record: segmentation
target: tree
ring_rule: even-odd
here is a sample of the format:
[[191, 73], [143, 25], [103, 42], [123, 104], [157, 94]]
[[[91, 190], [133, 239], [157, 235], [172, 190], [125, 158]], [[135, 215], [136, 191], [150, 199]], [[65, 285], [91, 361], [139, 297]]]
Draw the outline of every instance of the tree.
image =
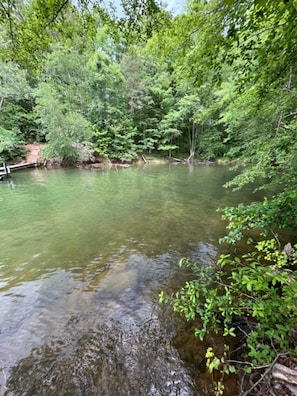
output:
[[123, 57], [121, 64], [121, 69], [125, 78], [125, 90], [129, 105], [128, 111], [137, 131], [136, 141], [142, 150], [150, 152], [158, 150], [169, 153], [177, 147], [174, 141], [176, 137], [180, 135], [180, 131], [171, 125], [166, 118], [171, 107], [175, 103], [174, 93], [172, 89], [172, 79], [166, 65], [160, 64], [152, 57], [148, 54], [134, 49]]
[[12, 62], [4, 62], [0, 61], [0, 122], [1, 126], [0, 137], [0, 157], [2, 161], [9, 161], [23, 153], [18, 147], [23, 140], [21, 132], [23, 122], [26, 117], [25, 103], [30, 100], [31, 94], [31, 89], [27, 81], [25, 71], [21, 70], [17, 65]]
[[6, 101], [15, 102], [19, 101], [22, 99], [28, 99], [31, 93], [31, 89], [27, 81], [26, 76], [26, 72], [18, 67], [17, 65], [12, 62], [5, 62], [1, 61], [0, 66], [0, 113], [3, 109]]
[[47, 52], [52, 44], [59, 42], [66, 44], [72, 43], [77, 48], [84, 49], [87, 45], [88, 40], [92, 39], [95, 32], [95, 28], [98, 17], [97, 13], [92, 13], [85, 7], [80, 7], [80, 10], [71, 4], [71, 0], [48, 0], [44, 1], [36, 0], [31, 0], [28, 2], [21, 0], [2, 1], [0, 7], [1, 23], [7, 31], [8, 43], [5, 48], [1, 49], [2, 55], [7, 59], [12, 59], [20, 66], [30, 71], [32, 77], [39, 73], [44, 63]]
[[[202, 320], [202, 327], [195, 333], [203, 338], [206, 332], [214, 329], [226, 336], [239, 336], [239, 321], [243, 326], [241, 343], [244, 347], [239, 365], [244, 365], [247, 373], [264, 363], [269, 366], [282, 353], [293, 354], [296, 311], [292, 298], [296, 292], [296, 274], [289, 262], [296, 264], [294, 246], [289, 259], [283, 251], [289, 240], [282, 239], [281, 229], [296, 231], [297, 209], [296, 168], [296, 109], [296, 53], [293, 49], [296, 38], [292, 28], [296, 17], [296, 2], [280, 2], [242, 1], [229, 1], [189, 2], [189, 14], [175, 22], [174, 30], [178, 31], [187, 22], [189, 39], [182, 35], [182, 40], [178, 41], [180, 51], [184, 56], [179, 56], [180, 64], [178, 71], [198, 89], [210, 83], [214, 104], [207, 103], [200, 90], [199, 101], [205, 105], [203, 111], [196, 114], [196, 120], [203, 120], [206, 114], [214, 116], [213, 125], [224, 130], [224, 141], [228, 149], [227, 156], [240, 161], [240, 173], [226, 185], [236, 189], [257, 181], [266, 196], [263, 201], [224, 209], [224, 216], [228, 221], [229, 235], [223, 240], [234, 243], [240, 239], [250, 242], [248, 254], [242, 257], [222, 256], [214, 267], [205, 270], [188, 263], [194, 271], [194, 280], [187, 283], [173, 300], [174, 308], [190, 319], [198, 317]], [[218, 356], [210, 349], [206, 357], [209, 370], [217, 368], [223, 373], [236, 371], [239, 367], [229, 362], [226, 369], [227, 355]], [[246, 239], [251, 230], [256, 230], [252, 238]], [[221, 384], [217, 390], [217, 394], [222, 394]]]
[[63, 162], [74, 162], [77, 157], [77, 152], [73, 143], [92, 139], [92, 127], [85, 116], [87, 111], [87, 84], [88, 72], [84, 66], [86, 61], [85, 57], [74, 50], [70, 50], [60, 45], [52, 47], [52, 51], [48, 56], [40, 82], [35, 92], [36, 102], [35, 112], [41, 126], [44, 137], [48, 143], [44, 154], [50, 158], [54, 157]]
[[155, 0], [146, 0], [142, 1], [128, 0], [122, 0], [121, 3], [124, 15], [119, 18], [116, 18], [116, 26], [119, 31], [123, 32], [127, 46], [137, 43], [143, 44], [152, 36], [154, 31], [162, 31], [164, 27], [168, 24], [171, 18], [169, 13], [164, 8], [161, 1]]
[[95, 50], [91, 53], [87, 64], [90, 72], [90, 76], [88, 82], [88, 87], [89, 97], [87, 109], [87, 117], [96, 128], [95, 139], [96, 151], [102, 156], [117, 159], [130, 161], [137, 158], [137, 150], [134, 142], [135, 130], [131, 121], [128, 115], [128, 102], [125, 95], [124, 78], [117, 64], [102, 51]]
[[[294, 128], [296, 113], [295, 88], [296, 70], [295, 53], [292, 49], [295, 41], [295, 33], [291, 29], [296, 13], [296, 6], [294, 2], [268, 3], [261, 2], [212, 0], [208, 2], [188, 2], [188, 13], [175, 18], [161, 37], [155, 35], [148, 46], [166, 62], [170, 59], [177, 88], [185, 84], [189, 87], [189, 92], [181, 100], [181, 104], [195, 92], [199, 103], [191, 119], [192, 125], [190, 134], [192, 143], [196, 141], [198, 124], [200, 132], [200, 153], [207, 152], [207, 147], [216, 146], [214, 153], [224, 153], [228, 156], [241, 160], [241, 164], [246, 164], [245, 171], [227, 185], [239, 188], [247, 183], [257, 180], [262, 182], [262, 187], [269, 188], [282, 184], [283, 192], [290, 203], [287, 217], [292, 214], [295, 220], [296, 206], [292, 185], [296, 171], [293, 162], [296, 155], [295, 138], [291, 133]], [[241, 205], [240, 211], [226, 211], [226, 218], [233, 220], [230, 226], [247, 228], [260, 224], [256, 221], [259, 211], [255, 211], [252, 219], [248, 222], [241, 219], [236, 223], [235, 213], [243, 213], [244, 209]], [[275, 195], [272, 203], [275, 211], [279, 203], [278, 216], [284, 220], [283, 196]], [[274, 232], [290, 223], [286, 222], [283, 225], [267, 214], [265, 228], [278, 225]], [[263, 202], [263, 211], [269, 210], [269, 206]], [[250, 218], [252, 211], [247, 210], [246, 218]], [[190, 157], [194, 149], [190, 143]], [[211, 158], [213, 154], [209, 152], [207, 156]]]
[[81, 113], [67, 109], [67, 107], [62, 104], [57, 96], [57, 93], [47, 84], [41, 84], [36, 92], [36, 99], [37, 105], [35, 109], [36, 113], [39, 117], [39, 121], [43, 129], [47, 143], [48, 143], [43, 154], [45, 158], [54, 159], [58, 160], [60, 162], [72, 163], [77, 159], [78, 155], [77, 151], [74, 145], [75, 142], [81, 142], [86, 140], [90, 140], [92, 131], [91, 126]]

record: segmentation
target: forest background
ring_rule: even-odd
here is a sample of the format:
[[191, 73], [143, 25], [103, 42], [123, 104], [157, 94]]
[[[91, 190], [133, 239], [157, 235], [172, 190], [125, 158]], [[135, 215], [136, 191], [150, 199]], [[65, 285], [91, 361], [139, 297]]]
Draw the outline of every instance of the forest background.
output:
[[[193, 270], [194, 278], [172, 298], [160, 293], [160, 301], [171, 302], [175, 311], [183, 313], [189, 320], [202, 319], [202, 325], [195, 330], [202, 340], [209, 331], [221, 332], [227, 339], [236, 337], [242, 347], [234, 359], [227, 350], [219, 354], [210, 347], [205, 361], [210, 371], [218, 370], [222, 375], [237, 372], [244, 378], [257, 370], [268, 373], [278, 360], [295, 355], [297, 311], [296, 247], [297, 190], [296, 185], [297, 151], [297, 0], [188, 0], [180, 13], [172, 14], [163, 2], [152, 0], [122, 0], [120, 14], [112, 4], [107, 5], [102, 1], [72, 0], [5, 0], [0, 2], [0, 162], [12, 162], [23, 156], [22, 146], [27, 143], [46, 143], [43, 158], [66, 164], [74, 163], [78, 157], [78, 147], [84, 146], [89, 162], [95, 156], [102, 160], [129, 162], [137, 160], [141, 155], [159, 154], [163, 157], [210, 160], [224, 159], [238, 164], [240, 172], [226, 187], [238, 188], [254, 182], [263, 191], [264, 201], [222, 210], [229, 232], [223, 241], [233, 244], [240, 240], [247, 241], [249, 253], [243, 256], [223, 255], [214, 266], [202, 270], [196, 263], [183, 262]], [[223, 381], [218, 379], [216, 393], [223, 394]]]

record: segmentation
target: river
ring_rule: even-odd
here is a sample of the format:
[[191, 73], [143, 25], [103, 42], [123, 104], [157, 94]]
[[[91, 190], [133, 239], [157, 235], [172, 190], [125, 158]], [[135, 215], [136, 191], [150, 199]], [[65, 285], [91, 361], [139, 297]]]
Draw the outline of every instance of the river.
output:
[[[12, 179], [0, 183], [0, 395], [45, 396], [87, 395], [114, 396], [214, 395], [210, 376], [205, 370], [204, 356], [206, 345], [199, 342], [193, 335], [193, 326], [174, 316], [168, 306], [158, 305], [158, 293], [162, 290], [174, 293], [190, 275], [178, 266], [180, 257], [188, 257], [204, 265], [211, 263], [218, 254], [218, 239], [225, 234], [225, 225], [215, 209], [252, 199], [252, 189], [233, 193], [221, 187], [232, 175], [226, 166], [194, 166], [165, 164], [114, 170], [40, 169], [12, 174]], [[228, 381], [226, 395], [236, 395], [236, 382]]]

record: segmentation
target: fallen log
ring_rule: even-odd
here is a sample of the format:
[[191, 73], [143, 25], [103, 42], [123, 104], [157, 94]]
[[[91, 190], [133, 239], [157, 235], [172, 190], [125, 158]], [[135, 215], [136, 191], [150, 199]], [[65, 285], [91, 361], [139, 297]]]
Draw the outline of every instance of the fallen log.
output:
[[183, 162], [183, 163], [187, 161], [185, 159], [173, 158], [175, 157], [171, 158], [176, 162]]
[[297, 371], [287, 367], [276, 362], [272, 370], [272, 375], [274, 378], [282, 380], [287, 382], [293, 384], [297, 385]]
[[272, 377], [275, 379], [280, 381], [284, 381], [288, 386], [290, 390], [294, 396], [296, 395], [297, 396], [297, 370], [293, 369], [278, 363], [275, 363], [272, 370]]

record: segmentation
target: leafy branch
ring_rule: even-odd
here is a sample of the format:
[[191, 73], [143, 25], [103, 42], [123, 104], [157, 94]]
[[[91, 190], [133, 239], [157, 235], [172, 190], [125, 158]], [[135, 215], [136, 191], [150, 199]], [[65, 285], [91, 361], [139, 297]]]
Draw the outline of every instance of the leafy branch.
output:
[[[294, 354], [293, 343], [294, 330], [297, 318], [296, 296], [297, 292], [297, 276], [292, 267], [297, 262], [296, 245], [292, 249], [292, 254], [289, 258], [284, 251], [279, 251], [277, 240], [264, 240], [257, 243], [254, 251], [233, 259], [230, 255], [221, 255], [217, 263], [210, 266], [200, 266], [187, 260], [181, 260], [180, 265], [191, 268], [195, 277], [192, 281], [188, 281], [174, 296], [166, 297], [162, 291], [159, 297], [161, 303], [166, 302], [172, 304], [174, 311], [183, 315], [188, 320], [194, 320], [199, 319], [201, 324], [196, 328], [195, 333], [201, 341], [212, 331], [225, 337], [235, 338], [240, 345], [240, 354], [243, 361], [227, 357], [226, 350], [222, 356], [217, 356], [210, 347], [206, 353], [207, 367], [210, 372], [217, 370], [222, 374], [234, 373], [242, 370], [247, 373], [270, 366], [279, 355], [288, 352]], [[217, 383], [217, 395], [222, 394], [222, 384]]]

